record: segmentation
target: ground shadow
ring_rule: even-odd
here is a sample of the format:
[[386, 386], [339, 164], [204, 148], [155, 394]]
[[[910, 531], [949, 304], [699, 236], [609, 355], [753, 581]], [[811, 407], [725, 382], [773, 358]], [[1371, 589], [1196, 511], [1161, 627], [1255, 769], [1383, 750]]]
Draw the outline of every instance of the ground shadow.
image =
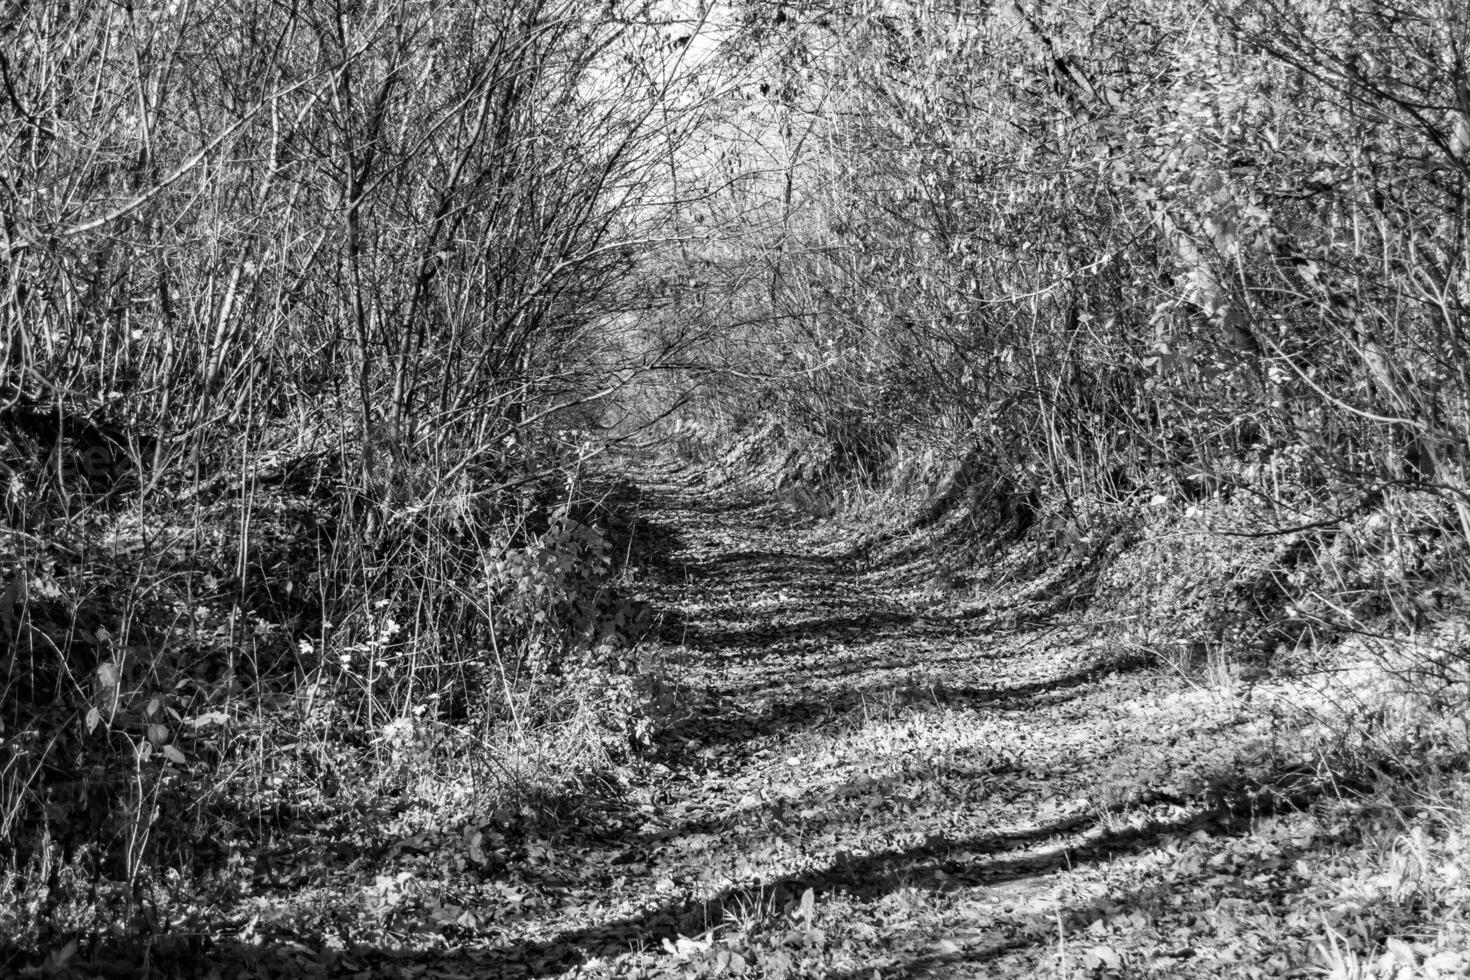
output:
[[[1084, 695], [1087, 686], [1109, 675], [1151, 670], [1154, 661], [1142, 653], [1105, 657], [1081, 664], [1066, 673], [1017, 684], [988, 686], [977, 685], [917, 684], [906, 678], [894, 677], [890, 683], [856, 685], [813, 691], [806, 687], [793, 696], [770, 700], [754, 713], [730, 697], [709, 705], [698, 716], [668, 727], [659, 737], [664, 757], [676, 757], [690, 746], [732, 745], [776, 734], [796, 734], [825, 727], [856, 716], [868, 717], [877, 706], [889, 712], [912, 708], [1005, 711], [1054, 708]], [[872, 672], [875, 668], [870, 663], [853, 667], [853, 673]]]
[[[594, 958], [659, 947], [662, 940], [697, 934], [724, 921], [726, 911], [781, 904], [811, 888], [817, 896], [837, 890], [870, 901], [903, 888], [990, 887], [1107, 861], [1151, 848], [1168, 836], [1204, 832], [1220, 840], [1249, 833], [1256, 818], [1306, 809], [1325, 792], [1321, 783], [1291, 784], [1288, 772], [1284, 788], [1238, 787], [1209, 810], [1193, 809], [1176, 818], [1151, 822], [1144, 826], [1102, 830], [1108, 813], [1175, 799], [1155, 792], [1110, 807], [1021, 830], [951, 839], [930, 839], [916, 845], [853, 858], [841, 858], [812, 873], [774, 877], [724, 890], [704, 901], [675, 901], [613, 921], [564, 930], [541, 940], [477, 947], [469, 938], [460, 953], [425, 952], [397, 948], [379, 941], [333, 949], [299, 940], [254, 944], [216, 937], [176, 936], [148, 944], [109, 943], [80, 953], [72, 965], [111, 977], [222, 977], [365, 975], [399, 976], [406, 968], [421, 976], [538, 977], [566, 972]], [[966, 962], [979, 963], [1040, 940], [1022, 935], [978, 948], [911, 961], [910, 966]], [[21, 976], [29, 968], [44, 976], [43, 958], [0, 947], [0, 964]], [[1079, 843], [1026, 851], [1037, 844], [1082, 833], [1090, 835]]]

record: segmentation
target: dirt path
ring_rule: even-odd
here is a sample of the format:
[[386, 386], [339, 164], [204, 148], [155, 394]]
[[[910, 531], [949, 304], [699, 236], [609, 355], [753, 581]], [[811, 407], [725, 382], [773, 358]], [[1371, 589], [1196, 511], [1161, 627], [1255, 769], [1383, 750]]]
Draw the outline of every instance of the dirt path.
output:
[[[628, 976], [1026, 976], [1106, 970], [1146, 944], [1152, 972], [1169, 975], [1233, 973], [1233, 935], [1223, 934], [1220, 957], [1211, 959], [1193, 913], [1215, 908], [1219, 897], [1179, 898], [1217, 874], [1234, 838], [1274, 823], [1261, 815], [1282, 801], [1244, 790], [1234, 760], [1255, 732], [1235, 696], [1171, 682], [1078, 623], [1060, 620], [1003, 627], [1004, 601], [990, 616], [897, 584], [906, 578], [900, 563], [870, 564], [842, 543], [820, 538], [817, 525], [757, 493], [708, 492], [667, 472], [649, 477], [641, 533], [657, 539], [660, 562], [648, 571], [645, 594], [665, 613], [662, 634], [689, 698], [689, 715], [665, 734], [664, 760], [640, 794], [640, 823], [614, 856], [609, 898], [622, 895], [620, 916], [556, 932], [551, 943], [572, 947], [580, 974]], [[1262, 880], [1256, 902], [1269, 912], [1278, 884]], [[1186, 942], [1167, 935], [1182, 920]]]

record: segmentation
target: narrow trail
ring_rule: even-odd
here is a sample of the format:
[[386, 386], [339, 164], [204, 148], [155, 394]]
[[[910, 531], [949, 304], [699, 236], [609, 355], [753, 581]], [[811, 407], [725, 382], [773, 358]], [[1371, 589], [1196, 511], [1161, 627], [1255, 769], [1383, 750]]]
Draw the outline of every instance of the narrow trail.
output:
[[[661, 739], [661, 761], [637, 797], [640, 824], [614, 857], [610, 895], [619, 913], [597, 924], [556, 928], [552, 946], [578, 952], [549, 960], [580, 975], [635, 976], [749, 975], [830, 977], [1072, 975], [1077, 934], [1094, 943], [1109, 930], [1167, 932], [1149, 908], [1167, 912], [1156, 872], [1171, 867], [1170, 889], [1180, 887], [1180, 842], [1188, 838], [1211, 847], [1260, 826], [1270, 802], [1220, 801], [1219, 782], [1247, 741], [1237, 699], [1172, 681], [1066, 619], [1001, 627], [1007, 621], [899, 584], [901, 568], [868, 562], [817, 524], [755, 492], [703, 490], [693, 477], [666, 470], [646, 473], [641, 518], [645, 597], [664, 613], [661, 632], [670, 674], [682, 685], [686, 711]], [[1166, 935], [1152, 935], [1165, 974], [1189, 975], [1199, 938], [1172, 952]]]
[[[629, 587], [658, 612], [657, 634], [644, 645], [675, 706], [648, 753], [624, 769], [619, 786], [578, 820], [495, 834], [495, 855], [431, 884], [438, 908], [473, 916], [472, 927], [432, 953], [418, 943], [409, 918], [398, 944], [349, 951], [350, 975], [475, 978], [574, 977], [933, 978], [1140, 975], [1179, 977], [1315, 975], [1305, 958], [1279, 962], [1266, 974], [1245, 965], [1279, 953], [1240, 922], [1279, 922], [1307, 950], [1316, 922], [1293, 923], [1290, 902], [1308, 886], [1297, 867], [1300, 810], [1314, 794], [1261, 750], [1274, 734], [1238, 688], [1202, 688], [1164, 673], [1075, 614], [1029, 620], [1016, 595], [956, 596], [921, 585], [933, 551], [919, 546], [871, 558], [838, 530], [747, 488], [707, 489], [692, 470], [641, 468]], [[415, 838], [394, 847], [408, 865], [370, 864], [378, 890], [424, 868], [419, 854], [444, 848]]]

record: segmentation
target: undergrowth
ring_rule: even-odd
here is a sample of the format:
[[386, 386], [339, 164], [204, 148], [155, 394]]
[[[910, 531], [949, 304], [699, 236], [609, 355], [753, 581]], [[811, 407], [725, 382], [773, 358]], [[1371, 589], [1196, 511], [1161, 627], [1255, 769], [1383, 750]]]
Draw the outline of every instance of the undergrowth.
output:
[[[225, 481], [178, 486], [170, 493], [61, 496], [45, 478], [11, 486], [11, 521], [0, 534], [0, 630], [0, 931], [11, 954], [168, 935], [264, 886], [260, 854], [307, 847], [304, 829], [326, 827], [366, 848], [385, 846], [390, 835], [488, 820], [570, 819], [618, 805], [615, 770], [647, 747], [678, 709], [665, 652], [647, 640], [651, 617], [621, 585], [635, 505], [629, 486], [590, 475], [576, 451], [540, 460], [529, 478], [511, 482], [469, 469], [451, 493], [413, 493], [411, 472], [380, 488], [355, 487], [330, 454], [286, 445]], [[28, 447], [11, 443], [20, 463]]]

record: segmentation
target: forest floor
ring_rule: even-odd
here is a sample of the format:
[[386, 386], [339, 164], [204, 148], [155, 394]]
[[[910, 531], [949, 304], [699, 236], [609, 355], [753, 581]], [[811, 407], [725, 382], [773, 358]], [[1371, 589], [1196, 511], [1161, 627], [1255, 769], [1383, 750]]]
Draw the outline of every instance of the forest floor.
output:
[[[1116, 646], [1080, 611], [1027, 619], [1005, 595], [959, 594], [935, 587], [932, 560], [918, 548], [855, 548], [848, 529], [801, 514], [753, 488], [707, 488], [694, 472], [667, 468], [645, 472], [629, 584], [660, 613], [658, 648], [675, 711], [652, 750], [577, 812], [546, 818], [511, 813], [407, 835], [382, 822], [370, 847], [324, 825], [302, 827], [319, 860], [279, 853], [274, 883], [236, 901], [232, 939], [207, 945], [214, 976], [659, 977], [1321, 976], [1329, 972], [1336, 935], [1370, 920], [1392, 934], [1394, 909], [1362, 918], [1366, 905], [1387, 903], [1355, 850], [1362, 814], [1335, 794], [1321, 764], [1297, 750], [1269, 684], [1205, 683], [1165, 673], [1151, 661]], [[1402, 941], [1400, 952], [1425, 976], [1454, 976], [1468, 964]]]

